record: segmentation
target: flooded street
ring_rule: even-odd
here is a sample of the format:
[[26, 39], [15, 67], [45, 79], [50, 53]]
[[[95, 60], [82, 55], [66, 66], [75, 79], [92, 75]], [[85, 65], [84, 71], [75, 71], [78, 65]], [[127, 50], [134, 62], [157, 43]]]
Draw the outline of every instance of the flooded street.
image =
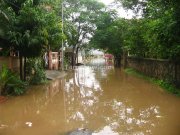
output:
[[180, 135], [180, 98], [177, 97], [166, 92], [159, 87], [145, 80], [127, 74], [121, 69], [115, 69], [111, 66], [109, 66], [102, 61], [95, 60], [85, 66], [80, 66], [74, 70], [69, 72], [65, 78], [53, 81], [47, 84], [39, 86], [32, 86], [25, 95], [17, 97], [11, 97], [5, 102], [0, 104], [0, 135], [65, 135], [70, 131], [76, 130], [78, 128], [87, 128], [93, 131], [93, 135]]

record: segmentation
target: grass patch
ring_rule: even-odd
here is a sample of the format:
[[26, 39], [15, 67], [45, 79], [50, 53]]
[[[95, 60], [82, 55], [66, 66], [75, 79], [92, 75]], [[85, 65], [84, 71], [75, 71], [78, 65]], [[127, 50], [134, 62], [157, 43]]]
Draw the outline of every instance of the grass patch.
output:
[[132, 68], [128, 68], [124, 70], [126, 71], [125, 72], [128, 74], [130, 74], [138, 77], [149, 81], [157, 85], [158, 85], [165, 90], [180, 97], [180, 89], [177, 89], [175, 86], [168, 82], [163, 80], [159, 80], [145, 75], [143, 73], [139, 72]]

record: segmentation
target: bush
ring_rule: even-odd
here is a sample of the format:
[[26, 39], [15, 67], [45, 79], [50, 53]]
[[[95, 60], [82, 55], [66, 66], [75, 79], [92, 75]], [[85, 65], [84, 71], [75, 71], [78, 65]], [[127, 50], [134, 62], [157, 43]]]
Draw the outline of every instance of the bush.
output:
[[19, 76], [11, 71], [4, 65], [3, 64], [2, 69], [0, 72], [0, 94], [7, 95], [20, 95], [24, 93], [25, 91], [25, 86], [28, 84], [20, 80]]
[[29, 78], [30, 84], [36, 84], [34, 85], [40, 84], [46, 82], [46, 77], [45, 72], [43, 67], [43, 63], [41, 59], [37, 58], [32, 58], [34, 59], [28, 59], [27, 64], [27, 73], [28, 73], [30, 80]]

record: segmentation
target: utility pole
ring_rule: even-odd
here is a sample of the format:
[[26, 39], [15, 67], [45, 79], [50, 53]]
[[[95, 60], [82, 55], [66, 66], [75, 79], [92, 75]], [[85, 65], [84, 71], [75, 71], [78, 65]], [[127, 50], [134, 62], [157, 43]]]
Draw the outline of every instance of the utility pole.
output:
[[[64, 41], [62, 37], [62, 41], [61, 52], [61, 58], [62, 56], [61, 61], [61, 70], [64, 71]], [[61, 5], [62, 11], [62, 17], [61, 15], [62, 19], [62, 35], [64, 35], [64, 17], [63, 4], [63, 0], [62, 1]]]

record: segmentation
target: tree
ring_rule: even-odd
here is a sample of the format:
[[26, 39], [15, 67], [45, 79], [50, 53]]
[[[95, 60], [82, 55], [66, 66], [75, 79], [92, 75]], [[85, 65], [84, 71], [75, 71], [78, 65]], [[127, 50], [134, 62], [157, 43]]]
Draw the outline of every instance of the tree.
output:
[[60, 49], [60, 44], [63, 37], [64, 41], [66, 38], [65, 33], [63, 36], [62, 33], [62, 25], [61, 21], [62, 23], [61, 16], [59, 14], [60, 10], [61, 11], [60, 7], [61, 9], [60, 3], [61, 5], [61, 0], [52, 0], [54, 1], [48, 0], [44, 0], [42, 3], [43, 7], [45, 10], [44, 18], [45, 22], [45, 30], [47, 39], [46, 42], [48, 49], [54, 50], [56, 51]]
[[95, 23], [100, 14], [102, 13], [105, 6], [101, 3], [96, 1], [97, 0], [64, 0], [64, 5], [63, 3], [64, 9], [65, 27], [65, 33], [67, 36], [67, 41], [68, 45], [73, 47], [73, 53], [76, 53], [76, 55], [73, 59], [73, 65], [76, 60], [77, 52], [78, 54], [78, 49], [84, 44], [86, 44], [92, 36], [96, 28], [96, 27]]
[[123, 51], [123, 38], [124, 28], [122, 24], [123, 24], [125, 20], [123, 19], [115, 20], [115, 12], [109, 11], [111, 12], [106, 12], [102, 14], [99, 18], [99, 20], [97, 24], [97, 29], [91, 41], [91, 45], [95, 48], [103, 49], [104, 50], [108, 53], [113, 54], [115, 59], [114, 58], [114, 63], [116, 67], [119, 67], [120, 65], [121, 58]]
[[4, 2], [3, 0], [0, 0], [0, 8], [1, 6], [0, 13], [1, 19], [4, 19], [9, 20], [8, 16], [7, 15], [3, 10]]
[[144, 26], [145, 31], [146, 31], [143, 36], [144, 42], [148, 49], [147, 49], [146, 53], [148, 53], [148, 57], [150, 57], [168, 59], [175, 63], [175, 85], [177, 81], [177, 64], [180, 63], [180, 11], [180, 1], [178, 0], [150, 0], [146, 1], [138, 0], [115, 0], [122, 2], [122, 3], [125, 8], [129, 8], [135, 10], [142, 10], [143, 12], [142, 18], [143, 22], [145, 22]]
[[[26, 79], [26, 59], [29, 58], [37, 57], [41, 56], [43, 49], [48, 48], [47, 46], [50, 44], [57, 45], [59, 41], [60, 41], [62, 37], [61, 32], [61, 25], [60, 20], [57, 14], [58, 13], [54, 11], [53, 6], [49, 5], [47, 6], [50, 6], [51, 10], [47, 9], [46, 5], [48, 1], [42, 2], [39, 0], [33, 0], [35, 1], [28, 0], [24, 0], [18, 1], [15, 0], [11, 1], [6, 1], [5, 0], [6, 8], [11, 10], [12, 14], [10, 23], [8, 25], [9, 28], [6, 34], [8, 38], [9, 36], [8, 40], [11, 44], [8, 45], [10, 46], [5, 46], [5, 48], [9, 48], [10, 47], [19, 52], [20, 60], [20, 75], [21, 79]], [[22, 67], [23, 57], [24, 59], [24, 70]], [[24, 78], [23, 75], [23, 70], [24, 72]]]
[[146, 41], [148, 47], [150, 47], [150, 50], [154, 50], [149, 52], [151, 53], [155, 53], [152, 55], [158, 58], [163, 58], [170, 59], [174, 61], [180, 61], [180, 36], [179, 38], [180, 32], [180, 2], [177, 0], [171, 0], [173, 1], [165, 0], [150, 0], [146, 1], [138, 0], [115, 0], [121, 2], [125, 8], [129, 8], [134, 10], [138, 9], [143, 11], [143, 19], [145, 23], [147, 28], [143, 28], [147, 30], [144, 34], [144, 38]]
[[125, 28], [126, 26], [124, 33], [124, 49], [130, 53], [128, 54], [138, 57], [148, 57], [148, 47], [144, 39], [145, 33], [147, 32], [145, 24], [145, 21], [142, 19], [129, 19], [131, 20], [125, 20], [127, 21], [122, 24], [122, 26], [123, 24]]
[[[45, 35], [43, 27], [43, 13], [40, 7], [39, 6], [34, 4], [33, 1], [32, 1], [26, 0], [28, 1], [23, 1], [23, 3], [22, 4], [14, 2], [17, 4], [16, 6], [12, 5], [12, 8], [15, 14], [14, 21], [11, 22], [11, 29], [8, 33], [9, 35], [9, 39], [11, 42], [12, 43], [11, 46], [14, 50], [19, 52], [20, 60], [20, 74], [21, 80], [23, 77], [25, 81], [26, 77], [26, 60], [27, 58], [40, 56], [42, 50], [45, 43]], [[24, 78], [23, 75], [22, 61], [24, 57]], [[21, 5], [20, 7], [19, 4]]]
[[9, 42], [7, 34], [10, 29], [10, 24], [12, 21], [14, 14], [13, 16], [13, 12], [12, 9], [8, 8], [6, 4], [3, 0], [0, 0], [0, 48], [3, 48], [3, 50], [0, 55], [6, 56], [9, 52], [10, 48], [10, 42]]

